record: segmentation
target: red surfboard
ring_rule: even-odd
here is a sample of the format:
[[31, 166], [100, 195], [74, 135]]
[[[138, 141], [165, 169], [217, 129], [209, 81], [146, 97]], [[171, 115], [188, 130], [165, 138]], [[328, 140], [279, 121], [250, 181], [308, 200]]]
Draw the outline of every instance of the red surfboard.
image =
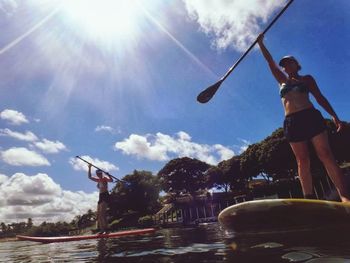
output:
[[123, 231], [116, 232], [112, 233], [102, 234], [84, 235], [78, 236], [69, 236], [47, 237], [42, 237], [28, 236], [18, 235], [16, 236], [18, 240], [26, 241], [30, 241], [46, 243], [61, 242], [75, 241], [91, 239], [108, 238], [116, 238], [124, 236], [135, 235], [139, 235], [151, 233], [155, 232], [155, 228], [148, 228], [146, 229], [139, 229]]

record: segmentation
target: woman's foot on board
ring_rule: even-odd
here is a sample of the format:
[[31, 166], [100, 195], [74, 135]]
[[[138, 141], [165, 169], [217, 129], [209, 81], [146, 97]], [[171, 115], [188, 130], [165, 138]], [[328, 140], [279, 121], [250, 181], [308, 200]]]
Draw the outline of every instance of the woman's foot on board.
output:
[[109, 229], [104, 229], [106, 230], [102, 230], [98, 233], [101, 234], [109, 234], [110, 233]]
[[350, 205], [350, 198], [343, 196], [340, 197], [341, 201], [341, 202], [345, 203], [349, 203]]

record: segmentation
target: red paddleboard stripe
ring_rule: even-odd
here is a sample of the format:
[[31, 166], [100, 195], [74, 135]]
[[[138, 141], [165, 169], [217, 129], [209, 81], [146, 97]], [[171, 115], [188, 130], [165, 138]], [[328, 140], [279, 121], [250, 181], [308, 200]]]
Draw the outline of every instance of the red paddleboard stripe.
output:
[[87, 235], [75, 236], [70, 236], [48, 237], [39, 237], [29, 236], [17, 235], [17, 239], [20, 240], [31, 241], [47, 243], [56, 242], [63, 242], [74, 241], [91, 239], [106, 238], [113, 238], [131, 235], [138, 235], [151, 233], [155, 232], [155, 228], [149, 228], [147, 229], [141, 229], [122, 231], [112, 233], [102, 234]]

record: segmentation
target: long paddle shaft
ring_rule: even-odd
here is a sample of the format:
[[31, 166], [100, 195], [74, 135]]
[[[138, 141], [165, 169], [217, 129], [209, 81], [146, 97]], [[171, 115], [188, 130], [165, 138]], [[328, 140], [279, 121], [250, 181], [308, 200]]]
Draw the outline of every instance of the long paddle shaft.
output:
[[[209, 101], [215, 94], [216, 92], [219, 88], [222, 83], [231, 73], [238, 65], [244, 58], [255, 45], [256, 44], [258, 40], [256, 39], [241, 57], [235, 63], [219, 81], [206, 89], [200, 93], [197, 97], [197, 101], [201, 103], [205, 103]], [[286, 10], [289, 6], [294, 0], [290, 0], [286, 5], [279, 13], [270, 23], [267, 27], [261, 34], [265, 34], [278, 19]]]
[[117, 178], [105, 171], [91, 163], [84, 159], [79, 156], [77, 156], [75, 157], [83, 161], [88, 164], [89, 164], [95, 168], [100, 170], [104, 173], [111, 177], [117, 181], [124, 183], [126, 183], [126, 182]]

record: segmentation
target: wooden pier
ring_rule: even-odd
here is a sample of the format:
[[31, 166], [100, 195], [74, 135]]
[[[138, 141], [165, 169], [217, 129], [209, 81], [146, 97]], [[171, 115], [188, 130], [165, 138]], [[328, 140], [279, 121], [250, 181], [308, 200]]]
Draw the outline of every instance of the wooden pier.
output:
[[215, 194], [213, 197], [204, 196], [194, 197], [196, 198], [188, 197], [182, 197], [178, 198], [173, 202], [165, 205], [158, 213], [153, 216], [154, 223], [158, 225], [167, 226], [173, 226], [182, 225], [187, 226], [196, 225], [202, 223], [215, 222], [219, 213], [225, 208], [234, 204], [246, 201], [248, 196], [244, 195], [241, 195], [225, 200], [221, 198], [215, 198]]
[[[153, 220], [156, 225], [169, 227], [174, 226], [190, 226], [202, 223], [213, 222], [217, 221], [217, 217], [222, 210], [229, 206], [250, 200], [284, 198], [302, 198], [301, 186], [295, 187], [291, 188], [284, 188], [283, 191], [255, 196], [254, 194], [239, 194], [230, 192], [228, 193], [215, 193], [212, 195], [203, 195], [194, 197], [190, 195], [176, 197], [172, 202], [167, 203], [160, 211], [153, 216]], [[335, 192], [334, 186], [327, 176], [325, 180], [316, 182], [314, 186], [314, 192], [317, 199], [329, 199], [330, 193]]]

